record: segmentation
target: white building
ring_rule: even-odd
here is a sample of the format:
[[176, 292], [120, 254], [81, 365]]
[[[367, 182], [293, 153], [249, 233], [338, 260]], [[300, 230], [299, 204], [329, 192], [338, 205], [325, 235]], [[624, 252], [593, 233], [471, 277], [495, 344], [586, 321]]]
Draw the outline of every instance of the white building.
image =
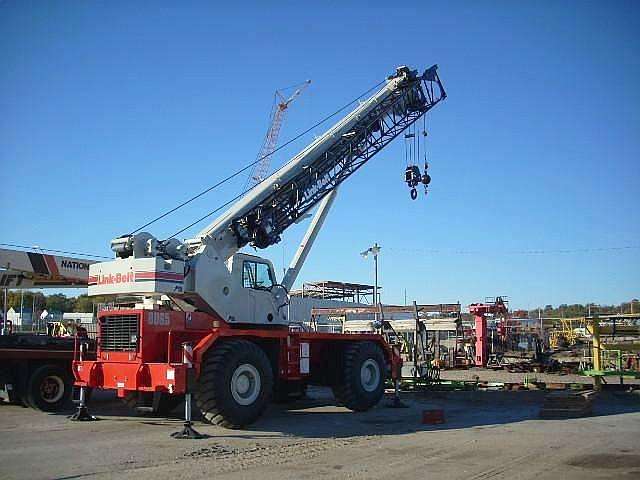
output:
[[32, 319], [32, 312], [30, 308], [23, 308], [21, 314], [20, 309], [15, 310], [12, 306], [7, 312], [7, 319], [15, 326], [31, 326], [33, 322]]
[[95, 322], [94, 314], [91, 312], [86, 313], [84, 312], [69, 312], [63, 314], [63, 322], [72, 322], [78, 324], [91, 324]]

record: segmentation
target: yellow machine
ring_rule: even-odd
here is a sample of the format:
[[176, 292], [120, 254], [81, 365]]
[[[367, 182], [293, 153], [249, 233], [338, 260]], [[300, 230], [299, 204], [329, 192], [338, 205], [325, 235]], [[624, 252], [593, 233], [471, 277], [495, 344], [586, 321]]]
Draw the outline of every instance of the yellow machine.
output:
[[584, 317], [577, 317], [573, 318], [562, 318], [554, 319], [554, 326], [549, 333], [549, 346], [553, 349], [575, 345], [580, 335], [580, 331], [584, 332], [586, 327], [586, 322]]
[[77, 334], [82, 335], [82, 334], [86, 335], [86, 329], [77, 325], [76, 323], [70, 322], [66, 323], [59, 321], [52, 321], [47, 323], [47, 335], [55, 337], [65, 337], [74, 336]]
[[[640, 334], [640, 326], [632, 324], [616, 326], [600, 324], [602, 320], [609, 321], [614, 318], [621, 319], [638, 320], [637, 315], [614, 315], [590, 317], [586, 319], [588, 332], [591, 336], [592, 346], [592, 369], [583, 371], [585, 375], [593, 376], [595, 389], [598, 390], [602, 388], [602, 384], [606, 382], [603, 377], [612, 376], [619, 376], [621, 384], [624, 377], [631, 378], [640, 378], [640, 373], [637, 367], [638, 355], [635, 351], [637, 343], [637, 339]], [[606, 348], [601, 337], [608, 337], [616, 334], [631, 335], [636, 338], [627, 343], [613, 344], [619, 348]], [[625, 358], [628, 362], [630, 358], [637, 360], [635, 367], [631, 364], [625, 364]]]

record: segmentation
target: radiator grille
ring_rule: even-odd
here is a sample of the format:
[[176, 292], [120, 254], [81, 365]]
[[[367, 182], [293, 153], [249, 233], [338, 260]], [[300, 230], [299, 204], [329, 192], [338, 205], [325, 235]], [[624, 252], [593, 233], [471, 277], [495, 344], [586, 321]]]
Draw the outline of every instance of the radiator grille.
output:
[[102, 351], [136, 351], [137, 347], [139, 332], [139, 328], [138, 315], [108, 315], [100, 318], [100, 346]]

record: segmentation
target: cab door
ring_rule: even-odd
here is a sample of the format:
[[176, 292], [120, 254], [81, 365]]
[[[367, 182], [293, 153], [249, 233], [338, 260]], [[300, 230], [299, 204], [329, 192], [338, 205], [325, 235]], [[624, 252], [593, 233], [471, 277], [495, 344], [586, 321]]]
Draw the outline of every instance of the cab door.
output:
[[276, 319], [277, 311], [277, 306], [275, 306], [271, 290], [276, 281], [270, 264], [262, 261], [246, 258], [244, 258], [242, 268], [242, 286], [246, 290], [249, 304], [248, 308], [253, 311], [249, 315], [248, 321], [255, 323], [271, 323]]

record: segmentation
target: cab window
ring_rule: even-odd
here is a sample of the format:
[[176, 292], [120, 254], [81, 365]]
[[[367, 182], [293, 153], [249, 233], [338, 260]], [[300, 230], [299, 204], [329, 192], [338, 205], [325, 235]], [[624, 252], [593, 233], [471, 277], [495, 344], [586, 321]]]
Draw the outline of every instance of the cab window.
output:
[[250, 261], [243, 261], [243, 275], [242, 279], [244, 288], [258, 289], [262, 290], [270, 288], [274, 284], [269, 264]]

